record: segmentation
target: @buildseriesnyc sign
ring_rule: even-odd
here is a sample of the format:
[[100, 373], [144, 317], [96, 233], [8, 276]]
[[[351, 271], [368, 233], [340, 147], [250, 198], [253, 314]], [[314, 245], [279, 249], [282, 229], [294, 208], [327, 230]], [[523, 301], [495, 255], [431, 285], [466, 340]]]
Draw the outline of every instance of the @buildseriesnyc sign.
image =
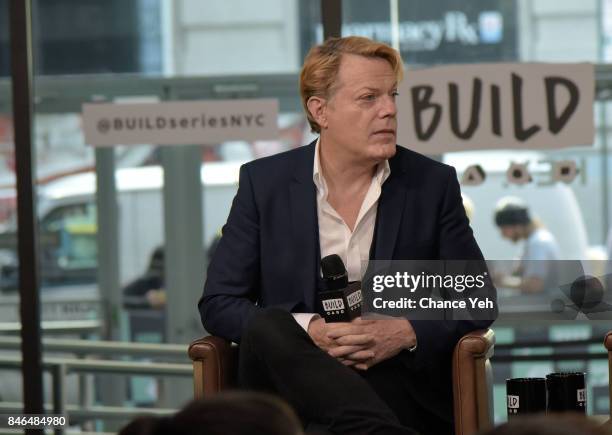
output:
[[241, 100], [190, 101], [146, 103], [87, 103], [83, 105], [83, 116], [85, 139], [87, 144], [96, 146], [129, 145], [143, 144], [170, 145], [216, 144], [224, 141], [237, 140], [251, 141], [260, 140], [273, 140], [278, 138], [278, 99], [245, 99]]

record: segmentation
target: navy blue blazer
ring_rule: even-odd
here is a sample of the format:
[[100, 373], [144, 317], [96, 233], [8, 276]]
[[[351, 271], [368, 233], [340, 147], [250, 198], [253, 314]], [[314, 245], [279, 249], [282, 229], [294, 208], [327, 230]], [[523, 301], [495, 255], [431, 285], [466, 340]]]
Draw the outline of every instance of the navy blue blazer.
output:
[[[250, 162], [241, 167], [238, 190], [216, 251], [209, 266], [203, 295], [198, 304], [203, 324], [208, 332], [239, 343], [243, 328], [250, 314], [261, 307], [281, 307], [291, 312], [316, 312], [316, 294], [320, 284], [320, 260], [316, 192], [313, 176], [315, 141], [307, 146]], [[389, 160], [391, 174], [382, 186], [370, 258], [384, 260], [420, 259], [479, 260], [483, 258], [466, 217], [454, 168], [398, 146], [396, 155]], [[416, 321], [412, 322], [417, 338], [418, 348], [413, 357], [415, 366], [422, 366], [443, 354], [449, 354], [460, 337], [471, 330], [487, 327], [492, 321]]]

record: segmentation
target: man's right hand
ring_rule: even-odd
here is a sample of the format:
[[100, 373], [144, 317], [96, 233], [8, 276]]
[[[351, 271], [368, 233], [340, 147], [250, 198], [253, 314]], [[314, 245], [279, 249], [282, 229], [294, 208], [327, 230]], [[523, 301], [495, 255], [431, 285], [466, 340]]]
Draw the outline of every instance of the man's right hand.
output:
[[316, 345], [323, 350], [327, 352], [336, 345], [334, 340], [326, 336], [328, 331], [327, 327], [328, 325], [322, 317], [318, 317], [310, 321], [307, 332]]
[[[309, 324], [307, 332], [315, 344], [323, 350], [329, 353], [333, 349], [341, 345], [336, 340], [329, 337], [330, 332], [339, 329], [343, 329], [348, 326], [354, 334], [358, 334], [364, 325], [373, 322], [360, 320], [357, 324], [353, 323], [343, 322], [326, 323], [324, 319], [320, 317], [312, 320]], [[337, 358], [343, 365], [351, 366], [358, 363], [362, 360], [366, 360], [372, 357], [371, 352], [365, 349], [370, 347], [372, 343], [366, 336], [354, 337], [358, 340], [350, 344], [352, 348], [350, 358], [341, 357]]]

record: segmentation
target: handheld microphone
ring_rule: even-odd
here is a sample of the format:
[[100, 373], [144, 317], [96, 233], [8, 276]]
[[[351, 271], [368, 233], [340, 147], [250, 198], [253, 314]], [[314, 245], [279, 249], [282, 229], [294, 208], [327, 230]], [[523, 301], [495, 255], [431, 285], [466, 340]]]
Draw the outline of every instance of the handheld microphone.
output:
[[332, 254], [321, 259], [321, 266], [324, 280], [326, 287], [326, 291], [319, 292], [319, 298], [323, 316], [326, 322], [348, 322], [360, 316], [363, 301], [360, 281], [348, 282], [348, 274], [342, 259], [336, 254]]

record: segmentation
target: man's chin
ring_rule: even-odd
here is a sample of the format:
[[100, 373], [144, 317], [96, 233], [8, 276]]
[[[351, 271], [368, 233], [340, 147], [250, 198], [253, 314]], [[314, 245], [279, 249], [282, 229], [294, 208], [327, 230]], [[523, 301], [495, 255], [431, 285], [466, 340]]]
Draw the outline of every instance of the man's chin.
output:
[[370, 163], [378, 164], [393, 157], [396, 152], [396, 144], [391, 145], [386, 143], [377, 143], [375, 144], [369, 144], [365, 152], [362, 156], [366, 158]]
[[387, 144], [381, 147], [381, 150], [382, 158], [387, 159], [391, 158], [395, 155], [397, 150], [395, 142], [391, 144]]

